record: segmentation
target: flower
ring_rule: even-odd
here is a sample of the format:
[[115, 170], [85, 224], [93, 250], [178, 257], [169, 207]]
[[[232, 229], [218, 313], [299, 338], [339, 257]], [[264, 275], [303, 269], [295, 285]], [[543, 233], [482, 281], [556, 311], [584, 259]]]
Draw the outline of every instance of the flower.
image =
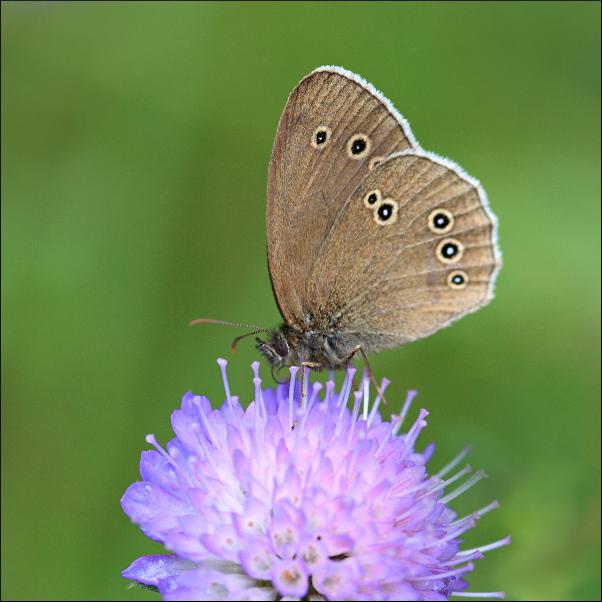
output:
[[460, 551], [461, 536], [482, 516], [499, 505], [495, 502], [461, 519], [447, 505], [486, 475], [480, 470], [448, 493], [449, 486], [472, 472], [469, 465], [449, 476], [465, 457], [467, 449], [430, 477], [425, 466], [435, 451], [432, 444], [420, 452], [415, 449], [416, 440], [426, 424], [424, 408], [407, 431], [400, 431], [416, 392], [411, 390], [400, 413], [387, 423], [379, 415], [380, 394], [370, 404], [370, 379], [364, 374], [357, 392], [352, 393], [355, 369], [350, 367], [338, 394], [332, 381], [310, 385], [304, 373], [305, 397], [295, 367], [290, 368], [290, 382], [262, 390], [258, 362], [253, 363], [255, 398], [245, 410], [230, 392], [224, 359], [220, 359], [226, 399], [219, 411], [212, 408], [207, 398], [187, 393], [171, 420], [176, 437], [163, 449], [150, 434], [146, 441], [157, 449], [142, 452], [140, 468], [142, 480], [129, 486], [121, 501], [124, 512], [152, 539], [162, 542], [174, 555], [140, 557], [121, 573], [124, 577], [158, 589], [166, 600], [446, 600], [452, 595], [502, 597], [500, 592], [470, 593], [464, 578], [484, 552], [510, 543], [508, 537], [476, 549]]

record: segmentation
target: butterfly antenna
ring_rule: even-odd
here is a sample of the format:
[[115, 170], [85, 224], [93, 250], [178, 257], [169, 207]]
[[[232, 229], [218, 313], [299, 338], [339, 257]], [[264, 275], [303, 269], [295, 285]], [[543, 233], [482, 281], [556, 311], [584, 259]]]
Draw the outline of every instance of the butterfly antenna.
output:
[[239, 323], [221, 320], [218, 320], [206, 318], [198, 318], [189, 322], [189, 326], [194, 326], [200, 324], [217, 324], [242, 328], [253, 328], [255, 331], [236, 337], [233, 341], [230, 348], [233, 353], [235, 353], [238, 342], [244, 338], [263, 332], [271, 332], [270, 329], [265, 328], [254, 325], [243, 323]]
[[249, 336], [250, 336], [263, 332], [271, 332], [271, 330], [269, 329], [262, 328], [236, 337], [232, 343], [230, 348], [232, 353], [236, 353], [236, 347], [239, 341]]

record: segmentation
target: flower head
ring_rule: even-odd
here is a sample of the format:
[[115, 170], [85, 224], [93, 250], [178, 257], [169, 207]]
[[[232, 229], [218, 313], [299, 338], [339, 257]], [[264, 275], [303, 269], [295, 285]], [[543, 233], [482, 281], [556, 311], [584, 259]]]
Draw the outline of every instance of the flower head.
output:
[[[414, 448], [428, 412], [422, 409], [413, 425], [401, 431], [415, 392], [410, 392], [400, 414], [385, 423], [378, 412], [380, 395], [371, 404], [369, 380], [365, 375], [357, 391], [352, 394], [355, 369], [349, 368], [340, 392], [336, 392], [334, 382], [314, 383], [303, 400], [296, 367], [291, 368], [291, 382], [262, 390], [258, 362], [253, 363], [255, 398], [245, 410], [229, 391], [225, 360], [219, 360], [227, 398], [219, 410], [213, 409], [206, 397], [185, 394], [181, 408], [171, 415], [175, 436], [164, 451], [150, 434], [146, 440], [157, 449], [141, 453], [141, 482], [132, 483], [121, 500], [123, 509], [148, 537], [160, 541], [175, 555], [140, 557], [121, 574], [126, 578], [157, 588], [166, 600], [447, 600], [451, 595], [501, 597], [499, 592], [477, 594], [466, 592], [465, 576], [485, 551], [507, 544], [509, 537], [473, 550], [460, 551], [461, 536], [484, 514], [498, 506], [496, 502], [460, 519], [447, 504], [486, 475], [467, 466], [453, 473], [468, 451], [464, 450], [438, 473], [429, 476], [426, 465], [435, 450], [432, 444], [420, 452]], [[464, 483], [448, 487], [466, 476]]]

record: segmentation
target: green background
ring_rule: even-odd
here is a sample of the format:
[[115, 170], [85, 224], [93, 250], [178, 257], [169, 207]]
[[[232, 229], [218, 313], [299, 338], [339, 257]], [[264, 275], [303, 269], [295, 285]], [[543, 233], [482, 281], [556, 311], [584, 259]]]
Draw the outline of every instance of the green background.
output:
[[188, 328], [187, 321], [199, 315], [274, 325], [279, 321], [266, 266], [264, 218], [266, 174], [275, 129], [287, 95], [300, 78], [320, 64], [337, 64], [360, 73], [385, 93], [410, 122], [417, 138], [425, 148], [453, 158], [482, 181], [499, 219], [504, 262], [494, 302], [484, 310], [423, 341], [373, 357], [373, 371], [394, 381], [387, 396], [391, 410], [397, 410], [407, 388], [419, 389], [418, 405], [432, 412], [422, 442], [437, 441], [434, 467], [441, 466], [466, 443], [473, 444], [472, 465], [485, 468], [491, 477], [460, 498], [454, 508], [465, 512], [498, 497], [503, 507], [483, 519], [467, 539], [472, 546], [512, 533], [513, 545], [490, 553], [469, 579], [474, 591], [503, 590], [514, 600], [599, 600], [600, 531], [599, 434], [600, 4], [596, 3], [122, 3], [4, 3], [2, 10], [2, 599], [156, 599], [155, 594], [127, 589], [118, 572], [137, 556], [159, 550], [123, 515], [118, 502], [127, 485], [138, 478], [137, 465], [145, 434], [153, 431], [163, 442], [170, 436], [169, 415], [189, 388], [220, 403], [223, 397], [216, 356], [229, 357], [233, 389], [248, 401], [252, 391], [250, 364], [257, 354], [248, 340], [234, 357], [227, 350], [236, 330], [214, 326]]

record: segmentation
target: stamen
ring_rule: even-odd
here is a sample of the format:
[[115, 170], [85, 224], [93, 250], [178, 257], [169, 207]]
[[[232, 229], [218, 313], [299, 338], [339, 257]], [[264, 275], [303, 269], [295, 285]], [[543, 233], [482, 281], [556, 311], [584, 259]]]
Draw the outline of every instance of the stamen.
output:
[[262, 381], [259, 375], [260, 362], [256, 361], [251, 364], [251, 365], [254, 376], [253, 381], [255, 388], [255, 401], [257, 408], [257, 412], [260, 417], [267, 419], [267, 411], [264, 403], [263, 396], [261, 388], [261, 383]]
[[419, 392], [415, 390], [409, 390], [407, 393], [405, 402], [400, 416], [402, 423], [407, 414], [414, 399]]
[[344, 407], [347, 403], [349, 394], [350, 394], [352, 382], [356, 372], [356, 368], [352, 366], [347, 369], [347, 373], [344, 381], [342, 387], [339, 402]]
[[350, 444], [353, 435], [359, 412], [360, 404], [362, 398], [362, 394], [359, 390], [354, 393], [354, 404], [352, 414], [347, 443]]
[[[461, 534], [475, 526], [476, 522], [474, 519], [470, 519], [465, 524], [454, 530], [449, 533], [435, 542], [433, 542], [436, 546], [446, 542], [454, 539], [460, 536]], [[475, 551], [474, 549], [469, 552]]]
[[363, 420], [367, 421], [368, 417], [369, 403], [369, 397], [370, 393], [369, 384], [370, 384], [365, 369], [362, 380], [363, 398]]
[[470, 562], [464, 566], [454, 570], [448, 571], [442, 573], [416, 577], [408, 577], [407, 579], [410, 581], [432, 581], [457, 576], [470, 571], [474, 570], [474, 564]]
[[322, 383], [318, 382], [314, 382], [312, 388], [312, 393], [308, 406], [308, 412], [312, 407], [318, 393], [323, 387]]
[[406, 399], [403, 406], [400, 414], [395, 423], [393, 431], [393, 435], [397, 435], [404, 421], [412, 403], [418, 392], [414, 390], [410, 390], [407, 394]]
[[352, 383], [356, 370], [353, 366], [347, 369], [347, 375], [343, 385], [339, 400], [340, 406], [340, 410], [338, 420], [338, 424], [341, 424], [344, 412], [346, 408], [351, 390]]
[[435, 486], [429, 489], [419, 496], [415, 501], [418, 501], [442, 489], [444, 489], [454, 482], [458, 480], [464, 476], [472, 471], [471, 466], [467, 464], [464, 468], [451, 477], [446, 480], [442, 481]]
[[[414, 504], [440, 490], [445, 488], [451, 483], [463, 477], [472, 470], [469, 464], [460, 471], [445, 481], [441, 481], [435, 486], [427, 490], [414, 500]], [[400, 496], [404, 496], [419, 491], [425, 487], [428, 483], [423, 483], [403, 491]], [[415, 513], [415, 507], [413, 506], [407, 510], [396, 518], [396, 522], [402, 521]], [[458, 526], [461, 521], [457, 521], [457, 524], [453, 523], [449, 526]], [[465, 519], [474, 519], [473, 515], [471, 515]]]
[[498, 500], [495, 500], [488, 505], [472, 513], [457, 520], [449, 525], [455, 525], [459, 524], [468, 519], [472, 517], [479, 519], [487, 513], [500, 507]]
[[177, 468], [177, 464], [174, 460], [157, 441], [153, 434], [148, 434], [145, 438], [146, 442], [151, 445], [173, 466]]
[[289, 430], [293, 430], [294, 423], [293, 418], [294, 414], [293, 410], [294, 406], [294, 390], [296, 381], [296, 377], [299, 367], [295, 366], [291, 366], [289, 370], [290, 374], [289, 387]]
[[187, 479], [187, 474], [180, 465], [170, 454], [166, 452], [164, 448], [159, 444], [153, 434], [148, 434], [145, 438], [146, 442], [154, 447], [173, 467], [176, 471], [186, 479]]
[[240, 408], [240, 404], [239, 397], [235, 395], [231, 396], [231, 400], [233, 408], [231, 415], [232, 415], [236, 425], [240, 430], [241, 425], [240, 420], [240, 416], [238, 412], [233, 410], [236, 408], [236, 407]]
[[443, 563], [447, 566], [452, 566], [471, 560], [480, 560], [485, 557], [481, 552], [477, 550], [477, 551], [471, 554], [461, 557], [457, 558], [454, 560]]
[[423, 428], [427, 426], [427, 422], [423, 419], [430, 414], [426, 409], [420, 409], [419, 415], [415, 422], [410, 429], [404, 439], [405, 447], [400, 460], [404, 460], [407, 454], [413, 451], [415, 442]]
[[457, 554], [463, 556], [468, 555], [476, 551], [480, 551], [482, 553], [490, 551], [510, 544], [511, 542], [511, 536], [508, 535], [504, 538], [493, 543], [466, 550], [461, 551]]
[[505, 592], [453, 592], [449, 595], [457, 597], [474, 598], [481, 598], [504, 599], [505, 597]]
[[381, 382], [380, 389], [378, 394], [375, 400], [374, 405], [372, 409], [368, 418], [368, 426], [370, 426], [375, 417], [377, 412], [384, 393], [390, 382], [387, 378], [383, 378]]
[[488, 476], [483, 470], [478, 470], [474, 475], [458, 488], [452, 492], [445, 496], [440, 499], [440, 503], [446, 504], [450, 501], [454, 499], [466, 491], [474, 485], [479, 481]]
[[470, 446], [466, 446], [462, 451], [437, 473], [434, 476], [441, 478], [443, 476], [453, 469], [456, 465], [460, 463], [466, 455], [470, 452], [471, 448]]
[[498, 500], [495, 500], [491, 502], [491, 503], [484, 507], [476, 511], [476, 513], [479, 517], [479, 518], [492, 511], [499, 508], [500, 504]]
[[227, 360], [222, 358], [218, 358], [217, 362], [220, 367], [222, 375], [223, 383], [226, 394], [227, 401], [231, 411], [232, 409], [231, 397], [228, 379], [226, 370], [227, 364]]
[[309, 389], [309, 374], [310, 370], [307, 366], [303, 365], [302, 372], [303, 385], [302, 389], [301, 408], [302, 412], [307, 412], [307, 393]]
[[327, 407], [330, 405], [331, 397], [332, 397], [332, 393], [335, 387], [335, 383], [332, 379], [326, 382], [326, 390], [325, 397], [323, 403], [325, 403]]
[[263, 397], [261, 389], [261, 378], [255, 377], [253, 381], [255, 388], [255, 400], [257, 407], [257, 411], [259, 416], [265, 419], [267, 418], [267, 412], [264, 404]]

